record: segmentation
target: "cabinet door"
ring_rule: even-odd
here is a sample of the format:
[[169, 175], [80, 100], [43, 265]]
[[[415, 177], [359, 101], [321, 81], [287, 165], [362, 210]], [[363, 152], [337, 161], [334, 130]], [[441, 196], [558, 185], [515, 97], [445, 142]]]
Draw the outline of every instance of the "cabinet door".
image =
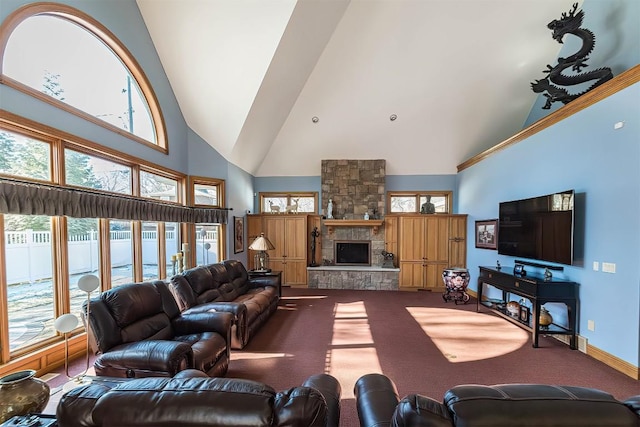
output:
[[455, 215], [450, 218], [449, 249], [449, 267], [456, 268], [466, 268], [466, 256], [467, 242], [466, 238], [467, 228], [467, 215]]
[[397, 266], [398, 264], [398, 217], [391, 216], [387, 216], [384, 220], [385, 242], [385, 251], [394, 254], [394, 265]]
[[425, 251], [425, 221], [423, 217], [404, 217], [400, 219], [400, 227], [399, 231], [400, 237], [400, 245], [399, 251], [400, 261], [424, 261], [426, 256]]
[[444, 290], [445, 286], [442, 277], [443, 270], [447, 268], [447, 262], [435, 262], [433, 263], [427, 263], [426, 268], [426, 277], [425, 284], [424, 288], [430, 290]]
[[404, 288], [423, 288], [425, 283], [425, 267], [423, 261], [400, 261], [399, 264], [400, 269], [399, 282], [399, 287]]
[[439, 217], [434, 215], [434, 216], [426, 216], [426, 259], [430, 262], [444, 262], [445, 264], [448, 262], [449, 238], [449, 217]]
[[298, 260], [306, 260], [307, 249], [306, 226], [306, 219], [303, 215], [299, 217], [285, 218], [284, 229], [284, 248], [283, 254], [287, 259]]
[[273, 216], [264, 216], [264, 228], [265, 236], [271, 241], [275, 248], [268, 252], [270, 259], [277, 260], [283, 258], [283, 254], [285, 253], [285, 242], [286, 242], [284, 230], [284, 218], [279, 216], [273, 215]]
[[[247, 215], [247, 248], [263, 231], [263, 225], [262, 216], [258, 215]], [[247, 256], [248, 265], [248, 269], [254, 269], [256, 268], [254, 256], [256, 252], [249, 250]]]
[[306, 260], [292, 260], [287, 258], [284, 262], [282, 270], [283, 274], [283, 283], [292, 286], [306, 286], [307, 282], [307, 269]]

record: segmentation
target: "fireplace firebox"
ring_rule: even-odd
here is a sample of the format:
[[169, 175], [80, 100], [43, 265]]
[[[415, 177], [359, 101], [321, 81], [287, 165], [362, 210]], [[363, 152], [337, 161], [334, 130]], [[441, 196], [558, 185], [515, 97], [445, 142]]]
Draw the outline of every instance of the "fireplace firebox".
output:
[[371, 266], [371, 242], [364, 240], [338, 240], [334, 242], [335, 254], [334, 254], [335, 265]]

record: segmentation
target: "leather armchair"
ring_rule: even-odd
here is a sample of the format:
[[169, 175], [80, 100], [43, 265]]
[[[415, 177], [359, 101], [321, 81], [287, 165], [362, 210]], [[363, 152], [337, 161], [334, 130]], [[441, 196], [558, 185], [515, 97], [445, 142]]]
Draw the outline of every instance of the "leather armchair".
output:
[[395, 384], [386, 376], [379, 374], [368, 374], [358, 379], [355, 385], [356, 404], [361, 427], [400, 426], [423, 426], [442, 427], [463, 426], [522, 427], [526, 426], [609, 427], [640, 427], [640, 395], [621, 402], [606, 392], [591, 388], [537, 384], [506, 384], [489, 386], [479, 385], [458, 385], [446, 392], [442, 403], [425, 396], [414, 394], [399, 399]]
[[228, 313], [197, 313], [187, 316], [181, 315], [173, 297], [163, 281], [153, 281], [123, 285], [107, 291], [91, 301], [89, 317], [91, 347], [98, 355], [94, 363], [96, 374], [100, 376], [123, 377], [129, 378], [155, 376], [171, 377], [186, 368], [195, 368], [211, 376], [224, 376], [227, 372], [230, 355], [230, 330], [233, 316]]
[[119, 382], [102, 381], [79, 387], [68, 392], [61, 398], [56, 410], [56, 416], [59, 427], [131, 427], [155, 427], [160, 425], [200, 427], [209, 426], [297, 426], [338, 427], [340, 417], [340, 385], [334, 377], [323, 373], [309, 377], [302, 385], [278, 392], [269, 386], [255, 381], [223, 378], [209, 378], [197, 371], [186, 370], [179, 373], [173, 378], [145, 378]]

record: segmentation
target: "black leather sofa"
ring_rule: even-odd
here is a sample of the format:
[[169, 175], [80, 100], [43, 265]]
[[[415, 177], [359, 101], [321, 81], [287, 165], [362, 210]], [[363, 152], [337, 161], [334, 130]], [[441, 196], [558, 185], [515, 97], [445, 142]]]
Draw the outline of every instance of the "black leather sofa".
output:
[[209, 378], [200, 371], [186, 370], [179, 373], [173, 378], [144, 378], [117, 383], [97, 382], [73, 389], [62, 396], [56, 409], [56, 416], [59, 427], [128, 427], [187, 426], [191, 427], [210, 426], [297, 426], [338, 427], [340, 417], [340, 385], [334, 377], [324, 374], [312, 375], [300, 386], [277, 392], [269, 386], [255, 381], [223, 378]]
[[572, 427], [640, 427], [640, 395], [621, 402], [609, 394], [600, 390], [580, 387], [534, 384], [506, 384], [489, 386], [479, 385], [459, 385], [446, 392], [442, 403], [425, 396], [413, 394], [400, 399], [395, 384], [386, 376], [379, 374], [368, 374], [358, 379], [354, 389], [357, 409], [361, 427], [405, 426], [418, 427], [525, 427], [563, 426]]
[[281, 286], [280, 277], [274, 276], [267, 276], [249, 277], [247, 270], [241, 262], [236, 260], [227, 260], [222, 262], [193, 268], [173, 276], [170, 281], [169, 286], [183, 315], [213, 311], [231, 312], [234, 316], [231, 337], [231, 348], [236, 349], [242, 349], [248, 342], [250, 338], [268, 319], [277, 309], [281, 293]]
[[225, 376], [230, 358], [230, 336], [233, 317], [228, 313], [197, 313], [187, 316], [181, 314], [171, 293], [163, 280], [122, 285], [104, 292], [98, 297], [91, 300], [89, 317], [90, 338], [93, 351], [98, 354], [94, 362], [95, 373], [99, 376], [122, 377], [128, 378], [156, 376], [172, 377], [180, 371], [190, 368], [198, 369], [211, 376]]

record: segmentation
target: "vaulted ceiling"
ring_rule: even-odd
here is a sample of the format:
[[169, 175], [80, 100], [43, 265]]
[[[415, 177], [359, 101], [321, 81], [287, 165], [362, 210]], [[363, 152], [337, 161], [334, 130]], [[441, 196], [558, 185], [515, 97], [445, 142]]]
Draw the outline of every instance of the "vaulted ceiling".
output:
[[457, 165], [521, 130], [537, 97], [530, 89], [530, 82], [541, 77], [546, 64], [555, 62], [562, 45], [553, 40], [546, 25], [571, 8], [574, 0], [146, 0], [136, 0], [188, 126], [228, 160], [254, 176], [319, 176], [322, 159], [386, 159], [387, 175], [455, 174]]

